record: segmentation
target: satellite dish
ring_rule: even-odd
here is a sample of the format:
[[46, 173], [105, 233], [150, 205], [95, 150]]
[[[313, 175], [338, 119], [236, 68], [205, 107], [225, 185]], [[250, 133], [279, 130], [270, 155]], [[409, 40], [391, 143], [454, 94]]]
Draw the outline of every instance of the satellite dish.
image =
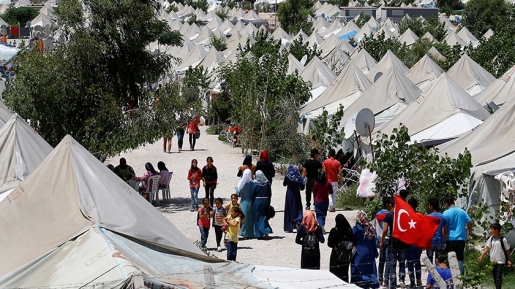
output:
[[378, 72], [375, 76], [374, 78], [374, 82], [375, 82], [384, 74], [382, 72]]
[[366, 108], [362, 108], [364, 109], [360, 110], [356, 117], [356, 130], [361, 136], [368, 137], [371, 133], [374, 128], [375, 124], [375, 118], [373, 113], [370, 109]]
[[305, 65], [305, 64], [307, 60], [307, 55], [304, 55], [300, 61], [301, 64], [304, 65]]
[[372, 162], [374, 163], [375, 161], [374, 150], [371, 133], [374, 128], [375, 124], [375, 118], [373, 112], [368, 108], [363, 108], [363, 109], [359, 111], [356, 117], [356, 131], [362, 136], [367, 137], [367, 135], [370, 139], [370, 143], [372, 156]]

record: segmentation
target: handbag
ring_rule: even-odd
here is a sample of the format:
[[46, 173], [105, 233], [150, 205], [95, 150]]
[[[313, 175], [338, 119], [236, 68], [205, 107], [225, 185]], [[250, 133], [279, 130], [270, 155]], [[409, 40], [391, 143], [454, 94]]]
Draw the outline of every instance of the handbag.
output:
[[197, 128], [195, 132], [195, 138], [198, 139], [200, 138], [200, 129]]
[[268, 219], [274, 218], [275, 214], [275, 210], [273, 206], [269, 206], [267, 215]]
[[338, 228], [336, 228], [339, 236], [341, 240], [337, 243], [336, 252], [337, 260], [340, 262], [347, 263], [351, 262], [352, 257], [354, 256], [353, 251], [353, 242], [347, 241], [343, 241], [340, 235]]

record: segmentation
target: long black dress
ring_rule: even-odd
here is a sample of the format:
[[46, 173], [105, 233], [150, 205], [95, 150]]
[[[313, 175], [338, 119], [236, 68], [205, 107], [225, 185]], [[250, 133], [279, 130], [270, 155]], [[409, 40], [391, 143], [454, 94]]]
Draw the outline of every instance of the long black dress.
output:
[[340, 241], [347, 241], [354, 242], [354, 239], [352, 231], [350, 227], [343, 229], [334, 227], [330, 231], [327, 244], [332, 249], [330, 257], [330, 272], [341, 279], [345, 282], [349, 283], [349, 268], [350, 262], [342, 262], [338, 261], [336, 249], [337, 245]]
[[256, 164], [256, 171], [259, 170], [261, 170], [264, 174], [265, 176], [268, 180], [271, 186], [273, 179], [273, 178], [275, 175], [275, 168], [272, 162], [270, 161], [265, 162], [259, 161]]
[[[307, 231], [304, 225], [299, 225], [297, 232], [296, 240], [295, 240], [297, 244], [302, 244], [301, 263], [301, 269], [313, 269], [320, 270], [320, 254], [315, 257], [311, 257], [305, 256], [304, 251], [304, 239], [307, 235]], [[315, 233], [318, 238], [320, 243], [324, 243], [325, 241], [321, 226], [318, 226]], [[318, 251], [320, 251], [318, 246]]]

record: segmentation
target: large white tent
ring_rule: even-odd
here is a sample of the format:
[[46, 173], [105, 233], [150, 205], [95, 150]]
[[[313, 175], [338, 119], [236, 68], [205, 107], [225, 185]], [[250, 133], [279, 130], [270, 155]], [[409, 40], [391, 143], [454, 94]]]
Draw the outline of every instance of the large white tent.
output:
[[403, 62], [392, 52], [389, 49], [386, 54], [382, 58], [369, 72], [366, 76], [373, 82], [380, 78], [380, 76], [387, 72], [388, 70], [393, 69], [403, 74], [409, 70]]
[[7, 191], [17, 186], [19, 182], [24, 180], [46, 157], [52, 151], [52, 147], [24, 120], [18, 114], [14, 114], [0, 130], [0, 200], [4, 199], [7, 195]]
[[455, 137], [471, 130], [475, 128], [491, 115], [477, 101], [454, 82], [448, 75], [444, 73], [436, 79], [426, 91], [422, 93], [418, 99], [410, 104], [401, 112], [390, 121], [382, 126], [375, 129], [384, 133], [389, 134], [402, 123], [407, 127], [412, 140], [420, 142], [437, 141], [444, 141]]
[[4, 258], [0, 267], [0, 288], [52, 287], [61, 286], [80, 287], [85, 285], [102, 288], [127, 288], [128, 283], [139, 289], [146, 283], [184, 288], [249, 288], [291, 288], [292, 275], [302, 286], [296, 288], [314, 288], [319, 286], [357, 288], [353, 285], [347, 285], [329, 272], [249, 265], [209, 258], [181, 233], [157, 210], [130, 187], [108, 169], [71, 137], [67, 136], [33, 172], [0, 203], [0, 255]]
[[426, 53], [407, 73], [406, 71], [406, 76], [416, 85], [423, 91], [432, 83], [432, 81], [439, 77], [444, 72]]
[[465, 53], [447, 72], [449, 76], [471, 95], [473, 96], [477, 94], [482, 91], [492, 83], [496, 80], [492, 75], [473, 60]]
[[477, 101], [484, 106], [488, 105], [492, 102], [498, 106], [503, 104], [515, 96], [515, 65], [505, 73], [484, 90], [480, 93], [475, 96]]

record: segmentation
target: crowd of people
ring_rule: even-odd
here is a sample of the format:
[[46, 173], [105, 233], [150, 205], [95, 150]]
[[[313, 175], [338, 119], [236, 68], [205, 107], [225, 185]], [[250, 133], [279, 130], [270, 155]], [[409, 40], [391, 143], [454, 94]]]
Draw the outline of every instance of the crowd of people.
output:
[[[383, 198], [383, 208], [371, 218], [375, 220], [372, 224], [364, 211], [357, 212], [356, 223], [352, 226], [342, 213], [335, 216], [335, 225], [326, 237], [325, 223], [328, 212], [333, 212], [336, 204], [338, 186], [343, 183], [342, 166], [335, 156], [335, 150], [329, 150], [329, 158], [323, 162], [319, 161], [320, 153], [313, 148], [310, 158], [304, 163], [302, 174], [295, 165], [290, 164], [283, 181], [286, 192], [284, 210], [284, 232], [296, 233], [295, 242], [301, 245], [301, 269], [320, 269], [321, 244], [326, 242], [331, 251], [329, 263], [330, 271], [344, 281], [352, 283], [364, 288], [398, 288], [417, 288], [423, 286], [427, 288], [440, 288], [436, 278], [430, 273], [426, 280], [422, 280], [421, 260], [423, 249], [412, 245], [408, 245], [393, 237], [395, 201], [392, 197]], [[247, 155], [237, 171], [238, 181], [229, 204], [224, 205], [222, 197], [215, 197], [215, 190], [218, 184], [218, 172], [212, 157], [207, 157], [205, 166], [200, 168], [196, 159], [192, 160], [187, 176], [191, 195], [191, 211], [196, 212], [202, 248], [206, 246], [211, 226], [215, 230], [217, 250], [221, 252], [226, 247], [228, 260], [236, 261], [239, 239], [244, 238], [267, 239], [273, 231], [268, 220], [276, 214], [271, 204], [273, 179], [276, 171], [266, 151], [262, 151], [258, 162], [253, 165], [251, 156]], [[463, 266], [465, 243], [472, 228], [472, 221], [465, 211], [457, 207], [453, 199], [447, 196], [442, 200], [446, 208], [442, 213], [440, 209], [441, 200], [434, 198], [428, 200], [429, 215], [440, 220], [438, 228], [434, 234], [430, 248], [425, 252], [431, 263], [436, 264], [435, 269], [449, 288], [453, 288], [453, 276], [449, 267], [448, 252], [455, 251], [461, 277], [465, 274]], [[168, 186], [171, 174], [163, 162], [158, 162], [156, 171], [151, 163], [145, 163], [145, 172], [141, 177], [136, 176], [132, 167], [127, 164], [125, 159], [121, 157], [119, 166], [109, 168], [148, 200], [146, 193], [150, 177], [159, 175], [159, 187]], [[491, 261], [497, 263], [492, 272], [497, 288], [501, 288], [503, 266], [511, 265], [508, 243], [500, 234], [500, 224], [492, 224], [491, 231], [492, 237], [488, 240], [485, 250], [478, 259], [489, 253]], [[419, 202], [404, 189], [396, 193], [417, 212]], [[205, 190], [205, 197], [199, 206], [198, 193], [201, 183]], [[302, 205], [301, 192], [306, 189], [306, 205]], [[313, 200], [314, 210], [310, 209]]]

